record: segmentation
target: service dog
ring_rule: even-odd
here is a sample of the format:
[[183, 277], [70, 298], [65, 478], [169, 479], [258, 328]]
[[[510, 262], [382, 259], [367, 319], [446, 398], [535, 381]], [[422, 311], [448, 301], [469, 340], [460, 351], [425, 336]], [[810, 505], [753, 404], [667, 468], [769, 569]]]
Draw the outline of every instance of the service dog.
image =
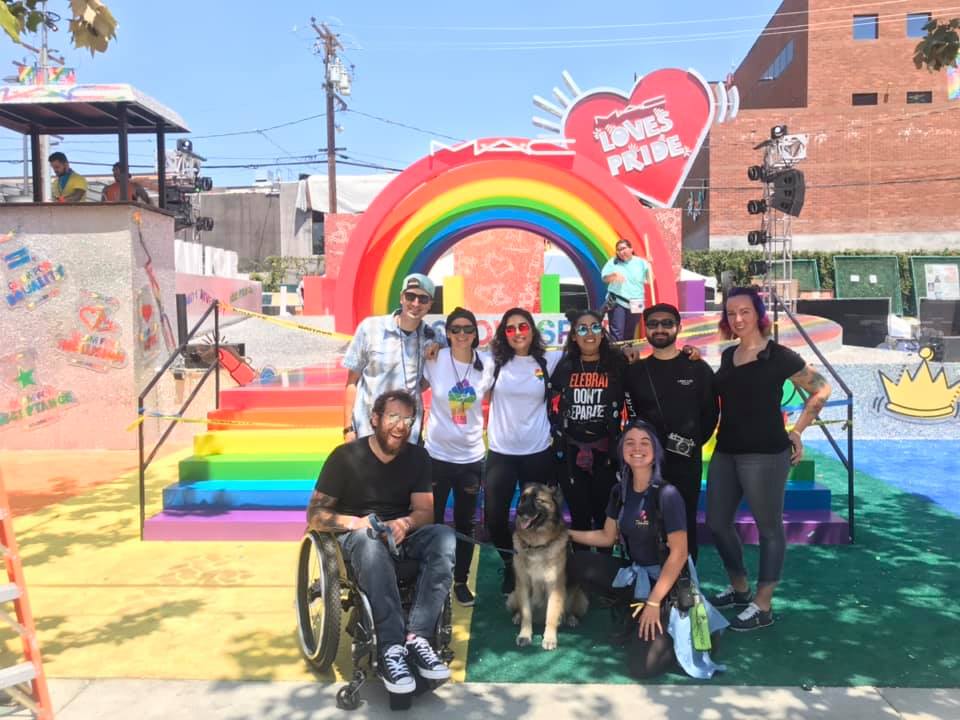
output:
[[507, 608], [513, 615], [513, 622], [521, 626], [515, 642], [519, 647], [531, 645], [534, 610], [545, 620], [542, 648], [546, 650], [557, 649], [557, 628], [564, 620], [569, 627], [575, 627], [588, 608], [588, 600], [582, 589], [571, 582], [567, 572], [568, 554], [568, 533], [561, 514], [562, 500], [559, 488], [553, 489], [538, 483], [531, 483], [525, 487], [518, 502], [513, 540], [515, 555], [513, 564], [516, 580], [515, 589], [507, 598]]

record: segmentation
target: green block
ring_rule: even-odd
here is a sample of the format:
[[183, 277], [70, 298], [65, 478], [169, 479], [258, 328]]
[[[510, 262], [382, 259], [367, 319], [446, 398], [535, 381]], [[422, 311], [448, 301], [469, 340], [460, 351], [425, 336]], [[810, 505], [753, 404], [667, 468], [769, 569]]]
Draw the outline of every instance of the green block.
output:
[[541, 313], [561, 313], [560, 300], [560, 276], [555, 274], [546, 274], [541, 277], [540, 293], [541, 301]]
[[813, 483], [815, 478], [815, 462], [812, 460], [805, 459], [800, 461], [797, 465], [792, 468], [788, 481], [795, 483]]
[[211, 480], [279, 480], [316, 479], [327, 457], [326, 453], [320, 454], [230, 455], [192, 456], [179, 462], [179, 479], [181, 483]]

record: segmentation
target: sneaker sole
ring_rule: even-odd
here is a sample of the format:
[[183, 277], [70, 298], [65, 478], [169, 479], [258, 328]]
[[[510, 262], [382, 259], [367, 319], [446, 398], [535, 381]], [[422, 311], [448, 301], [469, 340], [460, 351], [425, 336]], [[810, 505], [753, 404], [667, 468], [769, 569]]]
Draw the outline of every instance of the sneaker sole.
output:
[[415, 670], [422, 678], [430, 680], [445, 680], [451, 678], [451, 673], [450, 669], [446, 667], [442, 669], [432, 670], [416, 667]]
[[384, 686], [389, 692], [397, 694], [413, 694], [416, 690], [416, 681], [412, 676], [409, 680], [409, 683], [399, 684], [390, 682], [380, 674], [380, 678]]
[[464, 602], [456, 599], [456, 603], [462, 607], [473, 607], [475, 603], [475, 601]]
[[755, 625], [747, 627], [736, 627], [731, 624], [728, 628], [732, 631], [739, 632], [747, 632], [772, 626], [774, 624], [774, 620], [770, 619], [772, 620], [768, 623]]

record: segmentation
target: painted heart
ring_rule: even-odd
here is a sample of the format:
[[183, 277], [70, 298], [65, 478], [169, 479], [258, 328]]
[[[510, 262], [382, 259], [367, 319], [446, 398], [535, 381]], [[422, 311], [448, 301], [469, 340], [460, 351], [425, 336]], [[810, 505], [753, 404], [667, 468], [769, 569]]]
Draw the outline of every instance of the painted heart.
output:
[[563, 123], [563, 135], [576, 141], [573, 147], [577, 153], [588, 157], [609, 170], [612, 176], [622, 181], [633, 194], [657, 206], [671, 208], [693, 164], [714, 118], [714, 99], [709, 87], [700, 75], [693, 71], [672, 68], [655, 71], [639, 79], [628, 96], [612, 89], [601, 89], [581, 95], [567, 110]]
[[153, 312], [153, 305], [145, 304], [141, 306], [141, 315], [144, 321], [148, 321], [151, 319]]
[[79, 309], [80, 319], [84, 326], [91, 330], [104, 330], [110, 324], [103, 307], [89, 306], [85, 306]]

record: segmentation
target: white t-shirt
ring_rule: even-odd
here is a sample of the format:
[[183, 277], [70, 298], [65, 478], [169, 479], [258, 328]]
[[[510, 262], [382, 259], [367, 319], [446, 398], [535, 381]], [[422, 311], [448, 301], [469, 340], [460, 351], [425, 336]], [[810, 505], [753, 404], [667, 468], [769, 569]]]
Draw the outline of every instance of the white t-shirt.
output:
[[492, 384], [494, 365], [492, 357], [485, 353], [477, 353], [483, 365], [483, 371], [478, 371], [473, 365], [453, 360], [450, 349], [443, 348], [439, 352], [436, 360], [426, 362], [424, 368], [424, 378], [430, 383], [432, 399], [426, 437], [426, 450], [432, 458], [453, 463], [465, 464], [482, 460], [485, 453], [483, 437], [483, 399]]
[[[550, 429], [545, 398], [545, 380], [540, 366], [533, 356], [515, 356], [502, 367], [491, 398], [488, 431], [489, 449], [502, 454], [515, 455], [528, 455], [543, 451], [551, 445]], [[562, 355], [561, 349], [545, 353], [548, 376], [552, 374]]]

